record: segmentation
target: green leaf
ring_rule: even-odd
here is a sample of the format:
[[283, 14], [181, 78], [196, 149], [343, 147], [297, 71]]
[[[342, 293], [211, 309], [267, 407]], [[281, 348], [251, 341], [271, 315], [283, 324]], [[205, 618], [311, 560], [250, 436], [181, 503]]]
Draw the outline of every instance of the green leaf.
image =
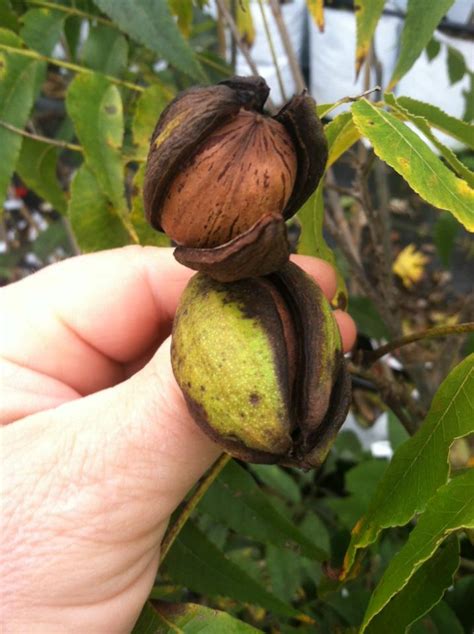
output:
[[390, 91], [402, 76], [403, 77], [412, 66], [430, 40], [435, 29], [445, 14], [453, 4], [455, 0], [439, 0], [434, 3], [430, 0], [408, 0], [407, 10], [401, 37], [400, 52], [398, 60], [388, 87]]
[[355, 5], [356, 29], [356, 77], [359, 73], [362, 65], [365, 61], [368, 54], [377, 24], [384, 8], [385, 0], [359, 0]]
[[71, 185], [71, 195], [69, 203], [68, 213], [73, 231], [79, 246], [83, 252], [89, 252], [124, 246], [133, 242], [120, 216], [104, 194], [96, 178], [87, 166], [83, 164], [76, 173]]
[[19, 24], [18, 19], [16, 15], [12, 10], [10, 0], [0, 0], [0, 23], [3, 28], [11, 30], [17, 32], [19, 29]]
[[453, 634], [464, 634], [463, 628], [455, 613], [449, 605], [445, 601], [441, 601], [433, 607], [429, 614], [431, 620], [435, 625], [437, 634], [442, 634], [446, 633]]
[[177, 22], [180, 30], [185, 38], [188, 38], [191, 32], [193, 16], [193, 4], [192, 0], [168, 0], [168, 3], [172, 12], [177, 18]]
[[334, 108], [335, 108], [335, 103], [326, 103], [322, 104], [317, 104], [316, 106], [316, 110], [318, 117], [322, 119], [322, 118]]
[[402, 117], [412, 122], [438, 150], [445, 160], [455, 172], [469, 184], [471, 188], [474, 187], [474, 173], [463, 164], [452, 150], [441, 142], [432, 132], [427, 120], [423, 116], [413, 114], [401, 106], [395, 97], [391, 92], [385, 95], [385, 100], [396, 112], [400, 113]]
[[359, 518], [368, 508], [372, 497], [382, 476], [387, 467], [387, 461], [379, 459], [370, 459], [360, 463], [348, 471], [345, 475], [345, 486], [348, 496], [341, 498], [327, 498], [324, 503], [329, 507], [337, 514], [342, 525], [350, 530]]
[[254, 634], [261, 631], [223, 612], [196, 604], [190, 603], [175, 604], [162, 601], [147, 601], [133, 630], [133, 634], [223, 634]]
[[[306, 510], [304, 517], [299, 527], [302, 532], [311, 540], [313, 544], [317, 546], [325, 552], [330, 553], [331, 549], [330, 537], [329, 532], [325, 524], [317, 514], [309, 510]], [[310, 560], [306, 559], [306, 560], [313, 570], [314, 566]]]
[[328, 262], [336, 269], [337, 279], [337, 287], [335, 297], [333, 301], [337, 307], [344, 308], [347, 306], [348, 298], [348, 294], [344, 279], [336, 266], [336, 260], [333, 251], [328, 247], [323, 234], [324, 212], [323, 187], [323, 180], [321, 180], [316, 190], [298, 212], [298, 216], [301, 226], [301, 231], [298, 244], [298, 253], [318, 257]]
[[78, 137], [83, 148], [86, 163], [95, 176], [101, 187], [103, 192], [113, 204], [116, 210], [124, 214], [126, 207], [124, 196], [124, 182], [122, 161], [120, 151], [122, 144], [124, 126], [123, 121], [122, 101], [118, 89], [100, 74], [78, 74], [69, 86], [66, 101], [67, 109], [72, 120]]
[[455, 612], [464, 627], [466, 632], [472, 632], [474, 629], [474, 612], [472, 609], [472, 596], [474, 596], [474, 575], [467, 575], [457, 580], [453, 588], [447, 594], [445, 599], [448, 604]]
[[89, 35], [83, 47], [82, 58], [84, 65], [95, 70], [111, 76], [120, 76], [126, 68], [128, 56], [128, 43], [124, 36], [116, 30], [103, 25], [98, 25], [94, 27], [91, 27]]
[[22, 179], [30, 189], [37, 193], [40, 197], [51, 203], [54, 209], [65, 214], [67, 205], [64, 192], [60, 186], [58, 181], [56, 172], [58, 159], [58, 149], [51, 145], [28, 138], [24, 138], [23, 141], [20, 155], [16, 169]]
[[22, 16], [23, 27], [21, 28], [20, 35], [28, 46], [42, 54], [49, 56], [60, 38], [66, 16], [64, 12], [52, 10], [48, 8], [36, 8], [28, 11]]
[[434, 38], [431, 38], [426, 47], [426, 53], [428, 58], [430, 62], [434, 59], [436, 58], [440, 51], [441, 47], [440, 42]]
[[266, 549], [266, 564], [270, 577], [273, 594], [284, 601], [290, 602], [294, 600], [298, 590], [302, 585], [302, 567], [300, 559], [290, 552], [268, 545]]
[[[474, 528], [474, 469], [470, 469], [439, 488], [432, 498], [425, 512], [419, 517], [418, 522], [403, 547], [393, 558], [372, 595], [364, 620], [362, 631], [372, 618], [382, 610], [397, 593], [404, 589], [418, 571], [420, 577], [417, 581], [417, 587], [428, 589], [430, 576], [437, 593], [430, 593], [431, 603], [426, 602], [424, 611], [418, 612], [419, 617], [440, 599], [444, 590], [452, 584], [452, 578], [458, 564], [458, 557], [453, 554], [445, 564], [445, 570], [435, 568], [431, 570], [428, 563], [424, 575], [421, 570], [422, 565], [430, 559], [444, 540], [454, 532], [463, 529]], [[457, 541], [455, 538], [455, 550], [458, 555]], [[421, 605], [421, 592], [418, 596]]]
[[95, 4], [115, 22], [121, 30], [154, 52], [184, 73], [192, 78], [201, 80], [205, 79], [202, 69], [195, 57], [192, 49], [183, 37], [170, 11], [167, 0], [155, 0], [151, 2], [147, 0], [94, 0]]
[[328, 159], [326, 169], [330, 167], [336, 160], [358, 141], [361, 135], [354, 123], [351, 112], [344, 112], [335, 117], [332, 121], [325, 126], [325, 133], [327, 138], [329, 149]]
[[235, 462], [231, 461], [219, 475], [200, 503], [200, 509], [240, 534], [248, 536], [262, 542], [289, 549], [302, 554], [310, 558], [321, 561], [327, 558], [327, 553], [317, 546], [290, 521], [279, 512], [270, 502], [249, 473]]
[[449, 115], [436, 106], [405, 96], [401, 96], [397, 98], [397, 103], [412, 114], [423, 117], [429, 122], [430, 126], [434, 127], [458, 140], [465, 145], [474, 149], [474, 127], [473, 125]]
[[373, 302], [369, 298], [358, 296], [351, 296], [349, 307], [349, 313], [356, 322], [358, 331], [368, 336], [380, 339], [389, 338], [389, 333]]
[[436, 393], [426, 419], [418, 432], [398, 449], [377, 488], [367, 512], [359, 521], [353, 529], [351, 542], [346, 554], [344, 564], [344, 576], [350, 569], [355, 559], [356, 552], [374, 542], [382, 529], [406, 524], [415, 514], [424, 510], [429, 500], [446, 481], [449, 473], [448, 454], [450, 446], [455, 439], [465, 436], [474, 431], [474, 403], [471, 395], [474, 391], [474, 355], [470, 355], [450, 372]]
[[71, 14], [66, 20], [64, 26], [65, 45], [66, 45], [72, 61], [76, 61], [78, 57], [78, 51], [81, 47], [81, 30], [83, 22], [82, 18]]
[[138, 146], [137, 157], [145, 159], [148, 153], [151, 136], [156, 125], [159, 117], [163, 110], [169, 102], [172, 95], [169, 90], [160, 84], [155, 84], [145, 89], [138, 99], [133, 119], [132, 126], [133, 137], [134, 143]]
[[460, 81], [464, 76], [467, 70], [465, 61], [464, 57], [460, 51], [454, 47], [448, 46], [447, 61], [448, 74], [451, 86], [452, 85]]
[[[33, 105], [38, 74], [45, 65], [35, 60], [12, 53], [0, 49], [0, 120], [22, 129], [28, 120]], [[5, 128], [0, 125], [0, 146], [2, 154], [0, 165], [0, 203], [4, 200], [9, 183], [19, 155], [22, 141], [22, 136]], [[21, 39], [11, 31], [0, 28], [0, 44], [21, 48], [22, 44]]]
[[[353, 626], [358, 626], [361, 622], [370, 596], [370, 592], [359, 584], [349, 582], [336, 592], [332, 592], [324, 596], [324, 602], [328, 605], [342, 618], [343, 622]], [[353, 632], [353, 630], [342, 630], [346, 633]]]
[[175, 581], [200, 594], [210, 596], [225, 596], [236, 600], [258, 605], [278, 615], [289, 617], [298, 617], [299, 612], [279, 599], [270, 594], [264, 587], [231, 561], [207, 539], [205, 535], [196, 527], [192, 521], [188, 521], [176, 539], [162, 566], [163, 570]]
[[435, 224], [434, 231], [434, 243], [441, 261], [444, 267], [449, 268], [451, 261], [451, 257], [454, 249], [456, 236], [458, 235], [460, 227], [459, 223], [448, 213], [442, 213]]
[[48, 257], [52, 255], [55, 250], [59, 248], [63, 249], [67, 255], [72, 255], [71, 248], [71, 242], [66, 230], [65, 224], [60, 220], [53, 220], [45, 231], [41, 232], [33, 244], [33, 251], [41, 260], [45, 261]]
[[[462, 91], [465, 101], [465, 109], [463, 114], [463, 118], [465, 122], [471, 123], [474, 119], [474, 73], [470, 71], [469, 76], [469, 88]], [[472, 136], [471, 141], [472, 143]]]
[[167, 247], [171, 246], [170, 240], [165, 234], [155, 229], [146, 221], [143, 200], [143, 183], [145, 170], [145, 166], [143, 163], [135, 175], [133, 182], [132, 204], [129, 219], [138, 239], [139, 244], [146, 246], [150, 246]]
[[[432, 556], [426, 560], [417, 561], [415, 566], [413, 555], [418, 554], [415, 550], [411, 550], [412, 557], [404, 562], [405, 568], [396, 569], [397, 561], [402, 559], [408, 545], [416, 534], [417, 528], [411, 533], [408, 543], [396, 554], [374, 592], [368, 607], [361, 632], [376, 634], [383, 632], [390, 632], [390, 634], [404, 634], [410, 624], [416, 621], [428, 612], [441, 598], [448, 587], [452, 585], [454, 575], [459, 565], [459, 549], [458, 542], [455, 537], [449, 540], [446, 547], [440, 549]], [[379, 605], [383, 604], [378, 613], [374, 612], [377, 597], [382, 593], [387, 582], [387, 575], [395, 568], [390, 580], [391, 590], [386, 589], [389, 594], [379, 600]]]
[[410, 437], [409, 435], [396, 416], [393, 412], [389, 411], [388, 414], [388, 436], [391, 448], [395, 452], [403, 443], [407, 441]]
[[266, 486], [278, 493], [291, 502], [298, 504], [301, 500], [301, 493], [298, 485], [288, 472], [277, 465], [248, 464], [250, 471]]
[[393, 115], [375, 106], [365, 99], [355, 103], [352, 108], [353, 116], [357, 127], [371, 142], [377, 155], [399, 173], [420, 196], [436, 207], [450, 211], [470, 231], [474, 231], [474, 190], [463, 180], [456, 177], [412, 130]]

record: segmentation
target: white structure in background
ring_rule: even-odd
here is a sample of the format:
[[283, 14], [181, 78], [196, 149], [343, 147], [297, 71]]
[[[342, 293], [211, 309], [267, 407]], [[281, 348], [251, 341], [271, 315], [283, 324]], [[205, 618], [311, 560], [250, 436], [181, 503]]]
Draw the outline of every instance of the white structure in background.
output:
[[[262, 14], [258, 2], [254, 1], [251, 5], [252, 17], [255, 30], [255, 41], [251, 49], [251, 53], [261, 75], [265, 79], [271, 90], [271, 96], [274, 103], [278, 105], [284, 104], [285, 100], [281, 92], [279, 83], [265, 31]], [[295, 0], [281, 5], [281, 10], [283, 18], [293, 48], [298, 61], [302, 57], [307, 17], [305, 0]], [[264, 1], [263, 9], [272, 36], [275, 53], [287, 99], [291, 98], [297, 91], [289, 63], [270, 7]], [[250, 69], [242, 54], [238, 52], [236, 63], [236, 73], [242, 75], [252, 74]]]
[[[360, 94], [365, 88], [365, 77], [363, 68], [356, 82], [354, 69], [355, 63], [355, 16], [352, 10], [325, 8], [325, 31], [321, 33], [307, 13], [305, 0], [292, 0], [281, 5], [282, 14], [296, 55], [300, 58], [303, 52], [304, 42], [308, 39], [310, 77], [309, 82], [310, 91], [319, 103], [331, 103], [343, 97]], [[431, 63], [424, 51], [409, 72], [401, 80], [395, 90], [396, 94], [403, 95], [430, 102], [456, 117], [462, 117], [465, 107], [464, 91], [470, 90], [468, 75], [454, 85], [450, 84], [447, 67], [447, 45], [459, 50], [462, 54], [469, 69], [474, 71], [474, 44], [469, 40], [435, 31], [435, 38], [441, 42], [441, 51]], [[382, 88], [388, 84], [396, 64], [403, 25], [403, 18], [392, 15], [383, 15], [378, 24], [375, 35], [375, 49], [381, 77], [373, 72], [370, 81], [371, 87], [381, 82]], [[265, 78], [271, 89], [271, 95], [275, 104], [280, 105], [283, 101], [275, 68], [266, 36], [259, 4], [251, 0], [251, 8], [256, 37], [251, 53], [261, 75]], [[270, 7], [263, 3], [287, 97], [293, 95], [296, 90], [291, 71]], [[448, 19], [463, 24], [468, 20], [473, 7], [471, 0], [457, 0], [447, 15]], [[407, 0], [388, 0], [385, 8], [402, 13], [406, 12]], [[236, 72], [243, 75], [252, 74], [242, 54], [237, 54]], [[454, 148], [458, 147], [456, 141], [439, 133], [440, 139]], [[338, 114], [336, 109], [331, 116]]]

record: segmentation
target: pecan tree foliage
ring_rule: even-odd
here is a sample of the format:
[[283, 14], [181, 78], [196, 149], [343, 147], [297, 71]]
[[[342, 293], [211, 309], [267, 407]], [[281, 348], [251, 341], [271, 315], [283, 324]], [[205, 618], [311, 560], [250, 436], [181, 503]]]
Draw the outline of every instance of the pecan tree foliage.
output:
[[[335, 104], [317, 104], [329, 153], [316, 189], [306, 201], [284, 201], [274, 224], [288, 232], [290, 250], [325, 258], [338, 269], [337, 307], [347, 307], [359, 325], [359, 341], [348, 362], [353, 387], [352, 414], [366, 428], [386, 412], [393, 459], [375, 458], [350, 431], [340, 432], [324, 464], [308, 472], [275, 465], [245, 465], [224, 456], [198, 485], [172, 522], [163, 547], [163, 561], [150, 602], [145, 606], [136, 630], [174, 631], [209, 622], [234, 631], [389, 631], [395, 622], [402, 633], [412, 622], [419, 632], [472, 630], [472, 611], [464, 599], [473, 585], [469, 532], [474, 526], [469, 438], [473, 431], [472, 297], [467, 277], [474, 220], [472, 157], [472, 73], [458, 52], [434, 31], [453, 2], [446, 0], [427, 10], [420, 3], [409, 2], [394, 75], [380, 91], [340, 99], [348, 109], [333, 117]], [[146, 223], [143, 205], [143, 179], [150, 140], [158, 117], [180, 91], [227, 81], [234, 73], [225, 50], [225, 35], [229, 33], [232, 52], [240, 51], [254, 70], [250, 3], [217, 1], [217, 20], [209, 16], [205, 1], [155, 1], [134, 12], [131, 0], [87, 0], [55, 2], [5, 0], [0, 3], [0, 197], [10, 196], [0, 223], [2, 284], [20, 278], [32, 269], [68, 255], [131, 244], [170, 245], [169, 238]], [[465, 118], [452, 117], [432, 104], [390, 92], [421, 55], [430, 58], [446, 55], [450, 79], [467, 85]], [[359, 0], [355, 18], [357, 30], [356, 70], [363, 74], [378, 63], [372, 37], [386, 3]], [[268, 37], [281, 38], [299, 97], [305, 89], [278, 1], [257, 1], [252, 10], [262, 11]], [[319, 26], [324, 19], [323, 2], [307, 4]], [[439, 130], [466, 149], [456, 153], [438, 135]], [[212, 244], [185, 246], [188, 252], [220, 248]], [[271, 105], [262, 114], [273, 121], [278, 110]], [[298, 169], [289, 167], [288, 180], [297, 183]]]

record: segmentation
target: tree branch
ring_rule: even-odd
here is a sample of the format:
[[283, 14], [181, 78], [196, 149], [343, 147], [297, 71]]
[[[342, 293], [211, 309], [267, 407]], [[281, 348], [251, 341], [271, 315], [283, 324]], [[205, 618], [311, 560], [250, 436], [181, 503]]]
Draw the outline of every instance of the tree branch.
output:
[[371, 351], [364, 351], [361, 362], [365, 365], [370, 365], [387, 354], [401, 347], [420, 340], [447, 336], [454, 334], [461, 334], [469, 332], [474, 332], [474, 322], [468, 322], [461, 324], [444, 326], [440, 326], [420, 331], [394, 340]]
[[0, 120], [0, 126], [1, 126], [19, 135], [63, 149], [67, 149], [81, 153], [83, 153], [83, 148], [79, 145], [74, 144], [31, 133], [23, 129], [14, 126], [4, 121]]
[[231, 459], [229, 454], [224, 453], [218, 459], [207, 473], [201, 480], [193, 492], [191, 496], [186, 502], [182, 508], [176, 520], [166, 534], [161, 545], [160, 564], [163, 562], [176, 538], [204, 495], [222, 470]]

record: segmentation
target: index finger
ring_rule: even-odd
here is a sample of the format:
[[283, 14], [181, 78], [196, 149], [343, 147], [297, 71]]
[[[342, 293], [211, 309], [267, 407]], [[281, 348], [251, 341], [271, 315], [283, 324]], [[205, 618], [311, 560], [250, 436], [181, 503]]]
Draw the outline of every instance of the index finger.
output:
[[[17, 365], [61, 381], [83, 396], [115, 384], [127, 377], [127, 365], [132, 365], [158, 347], [171, 331], [173, 317], [182, 291], [193, 272], [176, 262], [172, 255], [172, 249], [133, 246], [73, 258], [46, 268], [34, 275], [5, 289], [6, 323], [3, 333], [7, 333], [0, 343], [0, 354]], [[295, 260], [315, 278], [329, 298], [335, 293], [335, 271], [323, 261], [303, 256], [295, 256]]]

